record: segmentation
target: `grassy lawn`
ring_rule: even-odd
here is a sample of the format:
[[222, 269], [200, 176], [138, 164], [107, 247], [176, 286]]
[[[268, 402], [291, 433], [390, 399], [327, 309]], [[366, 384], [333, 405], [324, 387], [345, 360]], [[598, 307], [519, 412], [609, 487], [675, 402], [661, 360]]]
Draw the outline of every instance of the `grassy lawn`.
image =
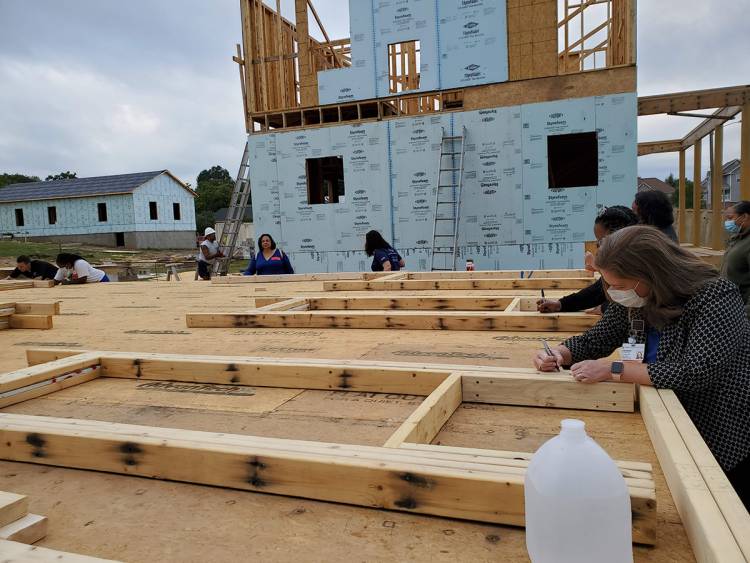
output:
[[182, 259], [184, 257], [193, 256], [196, 252], [189, 249], [173, 250], [144, 250], [119, 252], [115, 249], [108, 249], [100, 247], [77, 244], [62, 244], [50, 242], [26, 242], [15, 240], [0, 240], [0, 265], [14, 265], [16, 257], [24, 254], [36, 258], [53, 262], [58, 253], [63, 252], [78, 254], [93, 263], [129, 261], [143, 259], [154, 259], [162, 257], [173, 257]]

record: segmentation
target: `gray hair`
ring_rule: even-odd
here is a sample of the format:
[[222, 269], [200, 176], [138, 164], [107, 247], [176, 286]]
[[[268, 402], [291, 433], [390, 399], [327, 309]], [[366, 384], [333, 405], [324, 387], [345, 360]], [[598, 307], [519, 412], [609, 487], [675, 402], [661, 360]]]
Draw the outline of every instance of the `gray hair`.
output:
[[682, 315], [684, 304], [692, 297], [708, 282], [719, 278], [719, 273], [715, 268], [673, 242], [656, 228], [649, 226], [631, 226], [620, 230], [604, 238], [596, 257], [596, 266], [624, 278], [641, 280], [649, 285], [651, 291], [643, 308], [644, 319], [651, 325], [660, 328]]

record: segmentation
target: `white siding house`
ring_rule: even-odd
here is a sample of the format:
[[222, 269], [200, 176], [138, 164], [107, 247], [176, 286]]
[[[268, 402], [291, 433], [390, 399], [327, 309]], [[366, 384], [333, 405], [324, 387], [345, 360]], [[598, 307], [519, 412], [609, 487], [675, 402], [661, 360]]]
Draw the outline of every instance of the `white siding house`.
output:
[[137, 248], [193, 248], [195, 244], [195, 229], [194, 192], [167, 170], [111, 176], [15, 184], [0, 188], [0, 233], [37, 240], [72, 241], [116, 247]]

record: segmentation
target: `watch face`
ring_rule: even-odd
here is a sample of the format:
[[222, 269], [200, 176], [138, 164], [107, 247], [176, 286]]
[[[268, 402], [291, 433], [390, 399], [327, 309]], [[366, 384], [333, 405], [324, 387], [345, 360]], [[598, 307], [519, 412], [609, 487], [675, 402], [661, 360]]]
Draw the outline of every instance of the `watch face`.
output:
[[616, 374], [620, 374], [622, 373], [624, 368], [624, 364], [621, 362], [613, 362], [611, 368], [611, 372]]

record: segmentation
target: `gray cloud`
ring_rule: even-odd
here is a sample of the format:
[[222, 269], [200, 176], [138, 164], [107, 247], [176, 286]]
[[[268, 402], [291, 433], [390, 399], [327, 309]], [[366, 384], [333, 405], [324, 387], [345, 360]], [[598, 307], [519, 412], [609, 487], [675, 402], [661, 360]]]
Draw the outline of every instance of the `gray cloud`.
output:
[[[76, 170], [83, 176], [168, 168], [190, 183], [201, 169], [219, 163], [234, 173], [242, 150], [244, 131], [237, 67], [230, 59], [240, 38], [239, 0], [157, 0], [126, 2], [99, 0], [0, 0], [0, 85], [0, 171], [45, 175], [66, 169]], [[693, 2], [687, 11], [684, 0], [640, 1], [639, 6], [639, 95], [750, 83], [750, 36], [742, 24], [748, 20], [748, 0]], [[639, 120], [639, 140], [678, 138], [697, 125], [698, 119], [655, 117]], [[343, 0], [315, 0], [315, 4], [332, 38], [348, 37], [348, 12]], [[662, 177], [677, 170], [677, 155], [656, 155], [638, 160], [641, 175]], [[725, 160], [739, 156], [739, 126], [727, 126]], [[293, 0], [282, 0], [282, 14], [294, 19]]]

